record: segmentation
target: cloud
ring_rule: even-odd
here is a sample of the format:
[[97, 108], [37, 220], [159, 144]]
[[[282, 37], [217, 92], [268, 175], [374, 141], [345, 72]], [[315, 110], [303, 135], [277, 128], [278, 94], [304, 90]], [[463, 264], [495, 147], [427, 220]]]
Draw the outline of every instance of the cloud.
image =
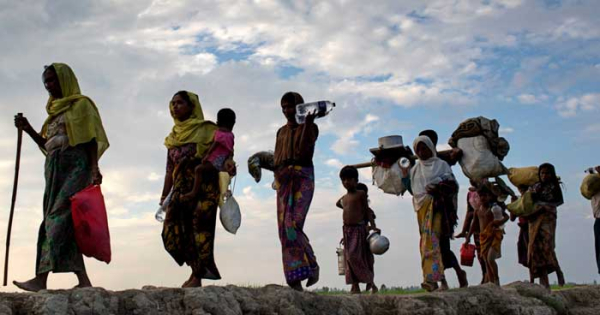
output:
[[589, 39], [596, 38], [600, 35], [600, 31], [596, 27], [592, 27], [589, 22], [575, 17], [570, 17], [572, 18], [567, 18], [558, 26], [553, 30], [553, 36], [558, 37], [556, 38], [563, 37], [585, 39]]
[[596, 110], [600, 108], [600, 93], [591, 93], [576, 97], [572, 97], [568, 99], [557, 104], [556, 108], [561, 116], [566, 117], [572, 117], [576, 116], [579, 112], [587, 112]]
[[538, 102], [538, 101], [535, 95], [529, 94], [522, 94], [518, 96], [519, 103], [520, 102], [524, 104], [534, 104]]
[[148, 180], [151, 181], [157, 181], [163, 178], [162, 176], [154, 172], [151, 172], [147, 177]]
[[499, 129], [499, 133], [502, 134], [510, 134], [515, 132], [514, 128], [508, 127], [500, 127]]
[[361, 133], [368, 131], [371, 125], [379, 120], [379, 117], [372, 114], [367, 114], [363, 119], [363, 120], [354, 125], [346, 124], [344, 128], [337, 129], [334, 131], [339, 137], [334, 143], [331, 148], [335, 152], [340, 155], [350, 154], [353, 149], [354, 151], [360, 142], [353, 137]]
[[341, 169], [344, 165], [342, 162], [337, 159], [329, 159], [325, 161], [325, 164], [332, 167], [336, 169]]
[[599, 133], [600, 131], [600, 124], [594, 124], [590, 125], [585, 128], [585, 132], [592, 133]]

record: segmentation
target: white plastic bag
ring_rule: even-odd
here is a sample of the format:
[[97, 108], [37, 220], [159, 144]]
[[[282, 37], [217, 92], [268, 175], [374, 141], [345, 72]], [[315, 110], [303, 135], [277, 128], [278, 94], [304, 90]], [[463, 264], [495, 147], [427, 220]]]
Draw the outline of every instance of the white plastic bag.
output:
[[233, 196], [229, 195], [226, 199], [222, 206], [220, 206], [220, 220], [224, 228], [231, 233], [235, 235], [241, 224], [241, 214], [240, 210], [239, 205]]
[[373, 180], [376, 186], [381, 189], [387, 194], [402, 195], [406, 192], [406, 188], [402, 182], [403, 177], [401, 168], [397, 162], [394, 162], [390, 168], [386, 168], [379, 166], [374, 166], [372, 172]]
[[462, 168], [464, 175], [469, 178], [474, 180], [498, 176], [505, 173], [505, 169], [499, 159], [492, 152], [487, 139], [483, 136], [478, 136], [474, 137], [462, 138], [458, 140], [457, 146], [462, 150], [463, 154], [459, 162]]

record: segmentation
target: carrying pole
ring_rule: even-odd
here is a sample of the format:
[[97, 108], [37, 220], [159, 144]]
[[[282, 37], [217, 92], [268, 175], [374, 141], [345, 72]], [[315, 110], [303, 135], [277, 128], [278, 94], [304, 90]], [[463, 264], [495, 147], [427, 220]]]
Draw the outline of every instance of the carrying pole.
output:
[[[14, 182], [11, 203], [8, 225], [6, 241], [6, 247], [4, 269], [4, 275], [3, 286], [7, 286], [7, 285], [9, 254], [10, 243], [14, 210], [16, 201], [18, 181], [19, 170], [21, 153], [21, 149], [23, 128], [18, 125], [17, 146]], [[18, 113], [16, 118], [22, 118], [24, 114]]]

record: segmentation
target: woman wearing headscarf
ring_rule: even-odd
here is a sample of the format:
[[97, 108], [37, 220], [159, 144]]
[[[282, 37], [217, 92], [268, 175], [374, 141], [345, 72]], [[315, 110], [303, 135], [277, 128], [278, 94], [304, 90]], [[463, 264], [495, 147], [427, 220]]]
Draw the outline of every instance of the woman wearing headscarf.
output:
[[[457, 211], [458, 195], [458, 188], [453, 196], [443, 195], [435, 199], [434, 207], [444, 209], [454, 209], [449, 212], [450, 216], [443, 216], [442, 225], [444, 229], [440, 239], [440, 245], [444, 267], [446, 269], [453, 269], [456, 273], [460, 288], [468, 287], [468, 281], [466, 272], [462, 269], [460, 264], [454, 253], [451, 249], [451, 241], [454, 237], [454, 228], [458, 220]], [[462, 154], [462, 152], [459, 148], [455, 148], [442, 154], [436, 150], [435, 155], [441, 160], [445, 162], [450, 166], [455, 165]], [[429, 129], [420, 132], [418, 136], [427, 136], [431, 141], [435, 149], [437, 145], [438, 135], [434, 130]]]
[[282, 248], [283, 269], [287, 284], [292, 288], [299, 291], [303, 290], [301, 281], [307, 279], [306, 287], [313, 286], [319, 279], [319, 267], [308, 238], [303, 229], [314, 193], [314, 175], [313, 158], [315, 146], [318, 135], [318, 128], [314, 121], [316, 114], [307, 115], [305, 124], [297, 124], [295, 119], [296, 105], [304, 103], [302, 96], [295, 92], [286, 92], [280, 102], [282, 111], [288, 122], [277, 131], [274, 155], [275, 173], [275, 187], [277, 191], [277, 215], [279, 235]]
[[437, 157], [436, 151], [432, 141], [426, 136], [419, 136], [414, 141], [413, 148], [419, 159], [410, 171], [410, 184], [413, 197], [413, 205], [417, 215], [420, 233], [420, 249], [422, 264], [423, 280], [422, 287], [428, 291], [439, 289], [437, 282], [441, 282], [441, 289], [448, 289], [444, 273], [444, 264], [440, 246], [441, 236], [451, 232], [456, 224], [456, 208], [453, 199], [458, 190], [458, 185], [449, 165]]
[[70, 197], [92, 184], [99, 184], [103, 181], [98, 165], [98, 160], [109, 146], [97, 107], [89, 97], [82, 95], [75, 74], [67, 64], [55, 63], [45, 68], [42, 77], [45, 87], [49, 94], [46, 109], [48, 116], [44, 123], [40, 134], [36, 132], [25, 117], [15, 117], [15, 125], [22, 128], [40, 148], [45, 155], [45, 186], [43, 206], [43, 220], [38, 233], [36, 268], [36, 275], [33, 279], [23, 282], [12, 281], [16, 286], [27, 291], [37, 291], [46, 289], [49, 272], [59, 273], [70, 272], [76, 273], [79, 283], [77, 287], [90, 287], [91, 283], [86, 271], [83, 259], [75, 240], [71, 209]]
[[171, 201], [168, 205], [162, 233], [163, 243], [167, 251], [180, 266], [186, 264], [191, 267], [192, 271], [188, 280], [181, 287], [197, 287], [202, 285], [202, 279], [219, 280], [221, 276], [214, 261], [214, 243], [217, 208], [220, 194], [217, 169], [212, 168], [203, 172], [200, 193], [189, 199], [181, 197], [192, 190], [195, 178], [195, 168], [199, 165], [212, 143], [217, 126], [212, 122], [205, 120], [197, 94], [185, 91], [179, 91], [173, 97], [169, 105], [170, 113], [174, 120], [174, 125], [171, 132], [166, 138], [164, 143], [168, 150], [166, 172], [163, 191], [161, 199], [161, 205], [172, 188], [173, 191]]
[[565, 283], [563, 272], [560, 267], [555, 251], [555, 239], [557, 219], [557, 208], [564, 203], [561, 187], [561, 183], [556, 174], [555, 167], [549, 163], [545, 163], [539, 166], [538, 171], [540, 181], [531, 187], [532, 197], [536, 208], [536, 212], [527, 218], [529, 226], [528, 261], [530, 273], [535, 278], [539, 278], [542, 285], [548, 288], [550, 287], [548, 275], [553, 272], [557, 272], [558, 282], [561, 286]]

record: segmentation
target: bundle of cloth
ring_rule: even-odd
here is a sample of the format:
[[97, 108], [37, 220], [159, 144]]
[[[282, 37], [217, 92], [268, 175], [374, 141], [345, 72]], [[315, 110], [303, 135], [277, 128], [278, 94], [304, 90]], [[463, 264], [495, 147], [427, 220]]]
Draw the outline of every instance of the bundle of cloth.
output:
[[257, 183], [260, 182], [262, 175], [261, 169], [266, 169], [274, 172], [274, 155], [273, 151], [261, 151], [256, 153], [249, 157], [248, 162], [248, 168], [250, 175], [254, 178]]
[[461, 122], [457, 129], [453, 133], [448, 143], [452, 148], [457, 148], [461, 149], [463, 154], [459, 161], [464, 174], [469, 178], [475, 180], [479, 180], [485, 178], [495, 177], [507, 173], [507, 170], [501, 162], [508, 153], [510, 149], [508, 141], [504, 138], [499, 136], [499, 123], [494, 119], [491, 120], [480, 115], [479, 117], [471, 118]]
[[593, 196], [599, 193], [600, 193], [600, 174], [594, 174], [589, 174], [584, 178], [580, 187], [580, 191], [583, 197], [584, 197], [589, 200], [591, 200]]

